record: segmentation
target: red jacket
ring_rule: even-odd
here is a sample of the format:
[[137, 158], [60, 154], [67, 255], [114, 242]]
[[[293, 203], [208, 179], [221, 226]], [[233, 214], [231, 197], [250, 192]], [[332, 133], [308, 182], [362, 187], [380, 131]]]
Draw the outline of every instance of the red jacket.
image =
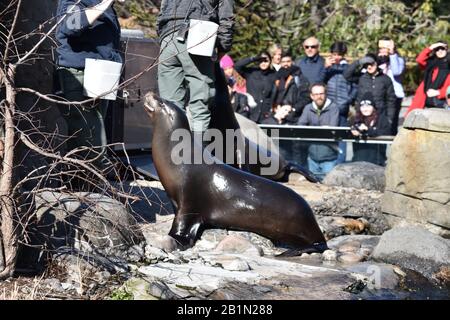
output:
[[[424, 81], [422, 81], [416, 91], [412, 102], [410, 107], [407, 109], [407, 115], [411, 110], [416, 109], [423, 109], [425, 105], [426, 97], [424, 90]], [[417, 57], [416, 60], [422, 70], [426, 68], [428, 58], [431, 51], [427, 46]], [[443, 86], [439, 89], [440, 93], [437, 99], [445, 99], [446, 91], [447, 87], [450, 86], [450, 73], [446, 79]], [[438, 68], [434, 68], [432, 77], [433, 81], [437, 76], [438, 72]]]

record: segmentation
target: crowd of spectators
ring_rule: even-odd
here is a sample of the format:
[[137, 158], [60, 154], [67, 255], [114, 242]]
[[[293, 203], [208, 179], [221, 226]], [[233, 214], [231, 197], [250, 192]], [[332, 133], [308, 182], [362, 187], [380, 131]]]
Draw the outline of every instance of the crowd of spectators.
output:
[[[397, 134], [401, 105], [405, 94], [402, 84], [402, 76], [405, 70], [405, 60], [398, 54], [394, 41], [388, 38], [379, 39], [377, 53], [368, 53], [364, 57], [355, 59], [350, 64], [346, 58], [347, 48], [346, 43], [337, 41], [332, 44], [327, 53], [322, 56], [319, 40], [315, 37], [309, 37], [303, 43], [304, 56], [296, 60], [289, 51], [276, 44], [271, 45], [267, 50], [256, 56], [245, 58], [235, 62], [227, 54], [219, 61], [228, 81], [230, 95], [235, 111], [258, 123], [264, 124], [320, 126], [339, 126], [350, 127], [355, 139]], [[450, 110], [450, 82], [448, 45], [442, 40], [424, 49], [415, 60], [424, 71], [424, 78], [417, 89], [411, 105], [407, 111], [420, 108], [440, 108]], [[346, 158], [346, 143], [309, 143], [297, 142], [286, 144], [281, 143], [280, 149], [293, 160], [305, 165], [320, 178], [332, 169], [336, 164], [344, 162]], [[386, 159], [386, 147], [382, 145], [353, 143], [353, 161], [366, 161], [384, 166]]]

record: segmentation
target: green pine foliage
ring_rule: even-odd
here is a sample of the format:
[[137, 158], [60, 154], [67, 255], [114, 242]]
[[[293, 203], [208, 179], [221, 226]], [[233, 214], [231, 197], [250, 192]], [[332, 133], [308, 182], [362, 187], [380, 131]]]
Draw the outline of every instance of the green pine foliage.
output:
[[[235, 0], [236, 8], [236, 18], [234, 44], [230, 54], [236, 59], [258, 54], [264, 50], [272, 43], [279, 43], [298, 57], [302, 55], [302, 41], [309, 36], [314, 35], [321, 41], [321, 52], [326, 54], [333, 41], [346, 41], [349, 48], [348, 56], [355, 58], [376, 50], [378, 40], [382, 37], [389, 36], [396, 42], [399, 52], [407, 59], [409, 68], [405, 78], [408, 91], [413, 91], [421, 76], [415, 65], [415, 57], [425, 47], [439, 40], [450, 42], [450, 0], [428, 0], [422, 1], [408, 0], [311, 0]], [[126, 5], [126, 12], [136, 17], [140, 25], [155, 28], [157, 14], [153, 8], [158, 4], [154, 1], [136, 0], [127, 0]]]
[[[450, 41], [450, 15], [449, 2], [445, 0], [414, 1], [368, 0], [303, 1], [292, 1], [287, 4], [276, 5], [270, 1], [258, 1], [238, 0], [235, 41], [233, 52], [234, 56], [241, 56], [245, 52], [255, 53], [261, 51], [270, 42], [280, 43], [285, 47], [291, 49], [294, 54], [300, 55], [302, 41], [310, 35], [315, 35], [320, 39], [324, 52], [335, 40], [346, 41], [349, 45], [349, 56], [359, 56], [376, 49], [378, 39], [384, 36], [389, 36], [397, 43], [401, 54], [409, 58], [413, 58], [426, 46], [440, 39]], [[322, 4], [317, 13], [319, 20], [311, 14], [314, 3]]]
[[414, 91], [422, 76], [415, 63], [415, 57], [425, 47], [439, 40], [444, 40], [450, 43], [450, 2], [445, 0], [407, 1], [377, 0], [358, 0], [310, 1], [306, 0], [288, 1], [262, 1], [237, 0], [236, 31], [231, 55], [237, 59], [247, 56], [257, 54], [268, 47], [272, 43], [278, 43], [298, 57], [302, 55], [302, 41], [313, 34], [321, 41], [321, 52], [326, 54], [334, 41], [345, 41], [349, 48], [348, 57], [353, 58], [360, 57], [369, 52], [376, 52], [378, 40], [383, 37], [391, 37], [397, 45], [399, 53], [407, 59], [408, 69], [404, 77], [404, 82], [409, 93]]

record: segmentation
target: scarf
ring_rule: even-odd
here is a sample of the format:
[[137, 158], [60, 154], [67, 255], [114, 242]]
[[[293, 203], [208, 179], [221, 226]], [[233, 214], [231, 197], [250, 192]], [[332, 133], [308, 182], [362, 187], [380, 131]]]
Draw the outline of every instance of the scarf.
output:
[[[442, 87], [449, 73], [449, 54], [445, 57], [440, 59], [436, 57], [431, 58], [427, 63], [424, 76], [424, 91], [426, 95], [427, 89], [433, 89], [437, 90]], [[435, 79], [433, 81], [433, 71], [438, 67], [438, 73]]]
[[364, 116], [359, 109], [356, 114], [354, 124], [357, 125], [364, 123], [368, 128], [375, 127], [378, 119], [378, 113], [376, 109], [375, 109], [371, 116]]
[[275, 86], [276, 84], [277, 92], [275, 100], [275, 105], [282, 105], [285, 97], [287, 93], [287, 87], [288, 89], [290, 83], [293, 79], [293, 75], [300, 69], [296, 66], [292, 66], [288, 68], [282, 68], [277, 72]]

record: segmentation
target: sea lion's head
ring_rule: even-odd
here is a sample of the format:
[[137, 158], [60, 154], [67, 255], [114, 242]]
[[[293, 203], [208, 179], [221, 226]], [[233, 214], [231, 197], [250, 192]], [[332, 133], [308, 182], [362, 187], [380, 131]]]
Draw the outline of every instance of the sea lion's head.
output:
[[145, 95], [144, 100], [144, 107], [147, 113], [150, 117], [153, 121], [154, 120], [157, 114], [161, 112], [162, 104], [163, 104], [163, 100], [153, 92], [149, 92]]
[[166, 123], [173, 128], [185, 128], [189, 129], [189, 124], [185, 112], [173, 102], [161, 98], [153, 92], [148, 92], [144, 98], [144, 107], [151, 120], [153, 124], [158, 123]]

